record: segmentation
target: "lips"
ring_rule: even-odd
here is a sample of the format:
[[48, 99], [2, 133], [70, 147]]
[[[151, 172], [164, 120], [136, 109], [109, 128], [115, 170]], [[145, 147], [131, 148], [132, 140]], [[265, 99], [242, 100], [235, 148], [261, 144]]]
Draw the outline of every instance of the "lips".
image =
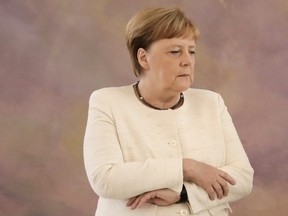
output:
[[183, 77], [190, 76], [190, 74], [182, 74], [178, 75], [178, 77]]

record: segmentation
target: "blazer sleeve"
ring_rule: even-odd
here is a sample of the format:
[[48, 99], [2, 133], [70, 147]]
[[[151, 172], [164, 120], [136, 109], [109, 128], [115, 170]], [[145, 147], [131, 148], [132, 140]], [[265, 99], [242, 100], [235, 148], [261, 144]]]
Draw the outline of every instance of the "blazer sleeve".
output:
[[199, 212], [203, 210], [208, 210], [214, 207], [222, 205], [229, 202], [237, 200], [247, 195], [251, 192], [253, 184], [253, 177], [254, 171], [250, 164], [250, 163], [239, 138], [231, 118], [230, 114], [229, 114], [222, 98], [219, 94], [218, 96], [219, 108], [219, 113], [224, 137], [226, 152], [226, 161], [224, 166], [218, 168], [226, 172], [233, 177], [236, 181], [236, 185], [229, 185], [229, 194], [225, 197], [220, 200], [216, 198], [212, 202], [209, 198], [207, 192], [197, 185], [185, 182], [189, 200], [193, 213]]
[[113, 117], [113, 113], [109, 105], [108, 98], [103, 95], [101, 90], [97, 90], [90, 96], [89, 105], [88, 117], [84, 141], [84, 163], [89, 182], [96, 194], [103, 198], [118, 199], [127, 199], [146, 192], [162, 188], [169, 188], [180, 193], [183, 183], [182, 162], [182, 158], [166, 158], [156, 159], [150, 158], [144, 161], [125, 162], [122, 153], [120, 144], [117, 135], [117, 128]]

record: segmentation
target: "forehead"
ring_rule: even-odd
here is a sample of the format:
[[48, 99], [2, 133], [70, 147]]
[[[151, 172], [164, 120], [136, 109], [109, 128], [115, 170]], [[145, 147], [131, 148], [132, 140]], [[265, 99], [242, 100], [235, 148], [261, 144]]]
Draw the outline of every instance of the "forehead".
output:
[[150, 48], [154, 49], [157, 48], [163, 48], [176, 47], [174, 46], [181, 47], [194, 47], [196, 46], [195, 39], [193, 37], [189, 36], [187, 37], [172, 38], [166, 39], [161, 39], [156, 41], [152, 43]]

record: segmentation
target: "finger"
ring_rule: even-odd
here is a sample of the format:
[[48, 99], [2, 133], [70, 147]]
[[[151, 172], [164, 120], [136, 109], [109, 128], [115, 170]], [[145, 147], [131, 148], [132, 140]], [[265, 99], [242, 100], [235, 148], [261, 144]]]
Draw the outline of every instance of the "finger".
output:
[[130, 208], [132, 210], [136, 209], [140, 201], [142, 196], [143, 196], [143, 194], [139, 196], [138, 196], [131, 205]]
[[136, 200], [137, 196], [130, 198], [126, 204], [127, 207], [131, 206], [134, 201]]
[[144, 196], [140, 198], [142, 199], [140, 199], [138, 204], [137, 207], [137, 208], [141, 208], [147, 201], [148, 203], [150, 199], [148, 195], [144, 195]]
[[220, 174], [219, 175], [229, 183], [232, 185], [235, 185], [236, 183], [235, 179], [230, 176], [230, 175], [225, 172], [220, 172]]
[[215, 182], [212, 186], [217, 195], [218, 200], [219, 199], [222, 199], [223, 197], [223, 190], [221, 185], [217, 182]]
[[149, 200], [151, 200], [153, 204], [155, 204], [159, 206], [166, 206], [171, 204], [173, 204], [163, 199], [156, 197], [152, 199]]
[[156, 193], [154, 192], [151, 192], [144, 194], [141, 198], [137, 206], [137, 208], [141, 208], [144, 204], [148, 202], [153, 198], [154, 198]]
[[221, 188], [222, 186], [223, 196], [227, 196], [229, 192], [229, 189], [227, 181], [222, 178], [220, 178], [216, 181], [220, 184]]
[[210, 186], [205, 189], [205, 190], [208, 194], [210, 200], [213, 201], [215, 198], [215, 192], [212, 186]]

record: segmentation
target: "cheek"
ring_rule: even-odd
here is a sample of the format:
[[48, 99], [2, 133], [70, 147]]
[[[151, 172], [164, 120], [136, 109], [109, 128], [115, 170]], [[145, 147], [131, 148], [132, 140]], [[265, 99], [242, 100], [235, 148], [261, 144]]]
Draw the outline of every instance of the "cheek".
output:
[[174, 78], [175, 80], [175, 76], [171, 74], [171, 70], [169, 70], [166, 68], [167, 69], [163, 68], [162, 69], [160, 72], [159, 70], [157, 76], [159, 77], [157, 78], [159, 83], [161, 83], [165, 85], [170, 83], [173, 82]]
[[159, 60], [152, 63], [154, 64], [151, 64], [151, 68], [149, 68], [153, 71], [154, 75], [158, 77], [159, 81], [162, 82], [166, 83], [166, 84], [174, 82], [179, 73], [179, 64], [177, 61], [167, 60], [163, 60], [157, 59]]
[[195, 59], [194, 57], [194, 59], [191, 66], [194, 67], [195, 65], [195, 61], [196, 63]]

